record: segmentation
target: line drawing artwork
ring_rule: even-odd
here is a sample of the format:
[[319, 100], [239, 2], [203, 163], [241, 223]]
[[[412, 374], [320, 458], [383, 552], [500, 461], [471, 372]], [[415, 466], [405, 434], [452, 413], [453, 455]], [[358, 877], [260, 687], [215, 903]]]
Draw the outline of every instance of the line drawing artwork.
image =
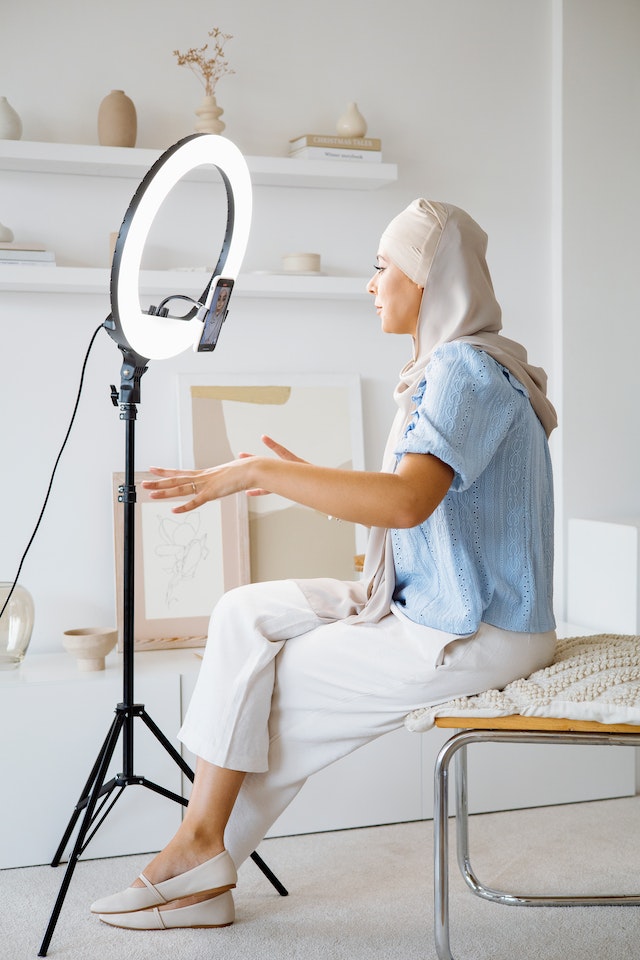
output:
[[187, 518], [175, 520], [162, 516], [156, 516], [158, 541], [154, 552], [162, 562], [162, 569], [168, 574], [164, 595], [164, 602], [170, 612], [179, 601], [179, 590], [184, 581], [192, 581], [197, 577], [202, 561], [206, 559], [210, 552], [207, 543], [207, 533], [202, 529], [202, 519], [199, 512], [194, 512]]
[[142, 504], [142, 526], [146, 615], [148, 619], [169, 619], [187, 616], [209, 616], [216, 600], [224, 590], [221, 548], [221, 525], [219, 504], [209, 503], [185, 516], [176, 516], [169, 505], [160, 507], [157, 503]]

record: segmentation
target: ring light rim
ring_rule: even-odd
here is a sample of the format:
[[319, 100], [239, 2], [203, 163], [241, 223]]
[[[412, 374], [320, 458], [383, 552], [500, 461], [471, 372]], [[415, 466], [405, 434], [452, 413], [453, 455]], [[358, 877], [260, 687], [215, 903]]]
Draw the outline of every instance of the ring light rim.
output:
[[130, 203], [122, 223], [115, 245], [110, 284], [113, 326], [109, 331], [120, 347], [131, 350], [144, 359], [167, 359], [197, 345], [202, 332], [202, 324], [196, 317], [196, 307], [182, 318], [149, 314], [141, 308], [139, 294], [139, 276], [144, 248], [152, 225], [168, 195], [181, 179], [194, 169], [206, 165], [214, 166], [221, 176], [227, 195], [227, 219], [222, 246], [214, 269], [199, 301], [208, 307], [219, 276], [237, 278], [247, 245], [252, 215], [252, 189], [249, 171], [242, 153], [229, 139], [214, 134], [193, 134], [179, 141], [162, 154], [143, 178]]

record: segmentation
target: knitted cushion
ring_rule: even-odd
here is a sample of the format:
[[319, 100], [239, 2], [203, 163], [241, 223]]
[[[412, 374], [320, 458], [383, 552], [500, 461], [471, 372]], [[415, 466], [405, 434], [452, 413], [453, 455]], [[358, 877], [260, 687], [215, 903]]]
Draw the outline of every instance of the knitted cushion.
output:
[[554, 661], [550, 666], [535, 672], [527, 678], [513, 681], [502, 690], [491, 689], [475, 696], [457, 698], [438, 705], [414, 710], [405, 718], [405, 725], [411, 732], [423, 732], [431, 728], [438, 716], [494, 717], [514, 715], [546, 717], [593, 721], [610, 724], [640, 724], [640, 636], [595, 635], [575, 637], [559, 640]]

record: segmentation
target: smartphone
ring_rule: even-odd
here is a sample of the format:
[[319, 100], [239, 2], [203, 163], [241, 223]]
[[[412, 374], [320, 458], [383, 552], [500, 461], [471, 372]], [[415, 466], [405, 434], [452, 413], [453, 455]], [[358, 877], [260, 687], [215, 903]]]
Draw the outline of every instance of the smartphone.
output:
[[217, 280], [210, 306], [204, 320], [204, 328], [197, 348], [197, 352], [210, 352], [214, 350], [218, 341], [222, 325], [228, 313], [228, 304], [234, 284], [234, 279], [221, 277]]

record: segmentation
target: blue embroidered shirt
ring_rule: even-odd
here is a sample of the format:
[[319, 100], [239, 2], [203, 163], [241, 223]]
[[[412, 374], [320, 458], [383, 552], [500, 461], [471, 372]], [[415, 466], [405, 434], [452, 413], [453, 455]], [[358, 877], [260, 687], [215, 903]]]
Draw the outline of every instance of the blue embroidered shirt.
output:
[[425, 522], [413, 528], [391, 530], [396, 579], [394, 599], [410, 620], [462, 636], [475, 632], [482, 621], [517, 632], [545, 632], [555, 627], [552, 605], [553, 545], [553, 487], [550, 457], [545, 433], [530, 403], [526, 389], [508, 371], [487, 354], [464, 343], [451, 342], [434, 351], [414, 400], [417, 408], [395, 453], [398, 461], [404, 453], [431, 453], [454, 469], [454, 480], [444, 500]]

